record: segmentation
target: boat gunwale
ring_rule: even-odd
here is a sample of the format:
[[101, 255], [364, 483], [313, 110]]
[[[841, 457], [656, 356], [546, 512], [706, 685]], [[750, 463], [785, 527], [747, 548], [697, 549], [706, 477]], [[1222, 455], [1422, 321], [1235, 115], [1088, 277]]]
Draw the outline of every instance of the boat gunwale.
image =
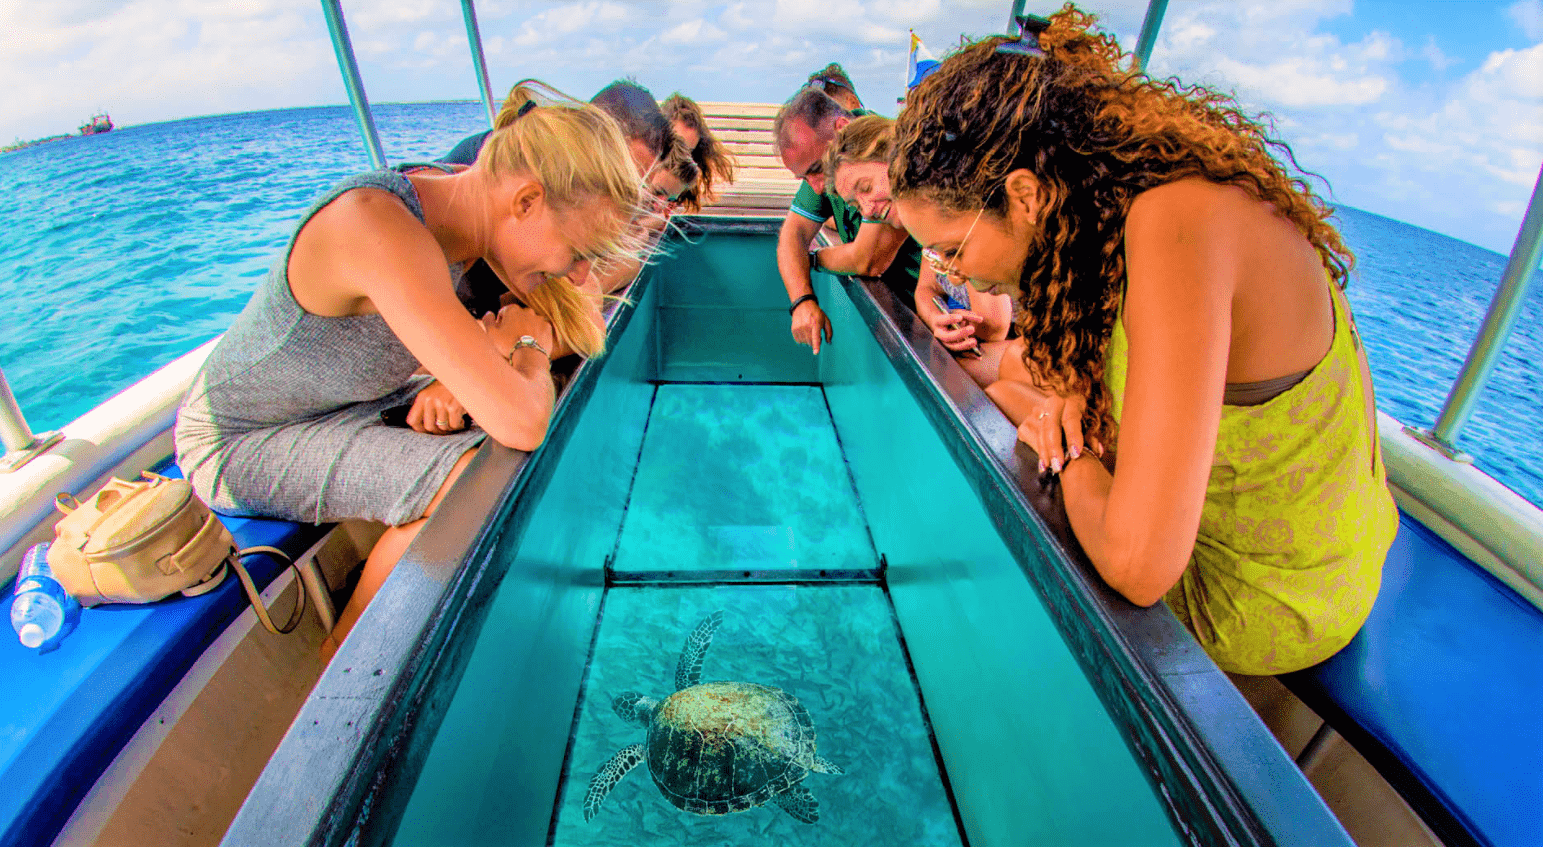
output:
[[[989, 513], [1147, 776], [1177, 833], [1190, 844], [1351, 844], [1347, 835], [1231, 683], [1165, 607], [1137, 608], [1105, 586], [1077, 547], [1053, 489], [1039, 484], [1036, 468], [1016, 448], [1016, 432], [978, 387], [879, 283], [844, 279], [846, 290], [931, 423], [950, 436], [941, 439], [981, 494]], [[426, 526], [310, 695], [228, 830], [221, 844], [278, 843], [325, 845], [389, 844], [465, 666], [499, 582], [490, 554], [500, 540], [525, 528], [489, 519], [549, 477], [600, 376], [600, 362], [582, 365], [554, 415], [546, 462], [486, 441], [458, 485]], [[731, 233], [775, 234], [779, 220], [692, 218], [683, 236]], [[629, 299], [611, 317], [610, 336], [618, 339], [637, 310]], [[1049, 561], [1054, 579], [1022, 564]]]
[[[1164, 604], [1138, 608], [1106, 585], [1075, 541], [1054, 476], [1043, 480], [1030, 450], [1018, 442], [1016, 429], [921, 322], [879, 280], [844, 279], [858, 309], [935, 428], [954, 437], [940, 438], [980, 496], [987, 512], [1138, 761], [1179, 835], [1192, 843], [1354, 845], [1348, 834], [1234, 685]], [[1038, 558], [1053, 567], [1055, 580], [1024, 563]], [[1105, 676], [1109, 664], [1121, 672]], [[1007, 508], [991, 508], [994, 499]]]
[[[386, 801], [411, 791], [475, 645], [475, 637], [502, 580], [491, 555], [505, 536], [522, 532], [524, 527], [490, 519], [549, 477], [594, 388], [604, 361], [582, 363], [555, 408], [547, 440], [535, 453], [514, 450], [487, 439], [403, 557], [315, 685], [220, 842], [235, 847], [251, 844], [360, 845], [390, 843], [407, 804]], [[621, 299], [609, 319], [608, 339], [618, 339], [636, 312], [636, 301]], [[543, 451], [554, 461], [531, 461]]]

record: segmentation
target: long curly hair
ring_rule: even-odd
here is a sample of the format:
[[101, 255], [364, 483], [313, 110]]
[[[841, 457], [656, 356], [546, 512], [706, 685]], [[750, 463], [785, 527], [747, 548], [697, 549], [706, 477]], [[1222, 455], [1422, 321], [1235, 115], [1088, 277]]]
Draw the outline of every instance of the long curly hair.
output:
[[1025, 343], [1024, 362], [1042, 390], [1088, 397], [1083, 431], [1111, 445], [1116, 433], [1104, 377], [1106, 346], [1122, 307], [1125, 281], [1124, 232], [1130, 205], [1143, 191], [1192, 176], [1237, 187], [1272, 205], [1310, 240], [1334, 280], [1343, 286], [1355, 259], [1328, 220], [1333, 211], [1311, 190], [1288, 145], [1272, 137], [1268, 119], [1245, 116], [1234, 97], [1199, 86], [1182, 86], [1176, 79], [1156, 80], [1139, 71], [1110, 35], [1092, 31], [1097, 18], [1069, 4], [1020, 40], [994, 36], [962, 47], [911, 92], [896, 124], [896, 152], [889, 172], [895, 197], [914, 197], [959, 213], [983, 208], [1001, 217], [1008, 207], [1005, 180], [1009, 172], [1026, 168], [1039, 182], [1044, 203], [1021, 277], [1017, 323]]
[[688, 212], [694, 212], [715, 199], [718, 190], [734, 181], [735, 158], [726, 146], [713, 134], [699, 105], [676, 92], [660, 104], [662, 112], [671, 123], [680, 122], [698, 132], [699, 139], [695, 147], [688, 152], [700, 171], [699, 180], [681, 195], [682, 204]]

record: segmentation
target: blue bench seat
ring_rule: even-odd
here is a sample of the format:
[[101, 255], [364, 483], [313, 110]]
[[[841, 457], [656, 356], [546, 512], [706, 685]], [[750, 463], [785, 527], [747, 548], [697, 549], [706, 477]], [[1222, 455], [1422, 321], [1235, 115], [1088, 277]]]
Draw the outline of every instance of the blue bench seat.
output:
[[[175, 596], [147, 605], [111, 604], [84, 610], [77, 628], [55, 649], [44, 653], [22, 647], [15, 637], [0, 637], [0, 678], [5, 681], [0, 703], [0, 846], [49, 845], [117, 754], [217, 637], [251, 604], [232, 573], [217, 589], [198, 597]], [[297, 558], [329, 532], [330, 526], [220, 515], [239, 547], [274, 546]], [[261, 591], [288, 566], [275, 557], [260, 553], [242, 560]], [[7, 611], [12, 582], [4, 587]], [[161, 471], [178, 477], [177, 468]]]
[[1286, 686], [1352, 744], [1395, 787], [1440, 838], [1450, 846], [1535, 847], [1543, 843], [1543, 612], [1411, 517], [1401, 514], [1400, 527], [1384, 568], [1381, 590], [1368, 622], [1346, 648], [1321, 665], [1281, 677]]

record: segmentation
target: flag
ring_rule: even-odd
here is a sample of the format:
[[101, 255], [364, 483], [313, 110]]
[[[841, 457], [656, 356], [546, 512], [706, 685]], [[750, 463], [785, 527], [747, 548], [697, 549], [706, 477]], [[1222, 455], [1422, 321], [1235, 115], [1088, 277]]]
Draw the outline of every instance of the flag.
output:
[[910, 46], [906, 82], [906, 86], [908, 90], [915, 87], [919, 83], [938, 66], [939, 62], [927, 49], [912, 30], [910, 34]]

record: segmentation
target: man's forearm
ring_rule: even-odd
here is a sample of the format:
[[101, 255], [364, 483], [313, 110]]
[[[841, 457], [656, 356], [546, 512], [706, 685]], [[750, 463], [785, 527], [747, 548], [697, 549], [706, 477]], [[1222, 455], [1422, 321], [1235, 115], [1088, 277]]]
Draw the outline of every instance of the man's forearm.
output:
[[809, 220], [806, 225], [799, 225], [804, 218], [786, 221], [779, 234], [777, 250], [777, 266], [790, 302], [813, 292], [809, 256], [809, 243], [817, 233], [819, 224]]

